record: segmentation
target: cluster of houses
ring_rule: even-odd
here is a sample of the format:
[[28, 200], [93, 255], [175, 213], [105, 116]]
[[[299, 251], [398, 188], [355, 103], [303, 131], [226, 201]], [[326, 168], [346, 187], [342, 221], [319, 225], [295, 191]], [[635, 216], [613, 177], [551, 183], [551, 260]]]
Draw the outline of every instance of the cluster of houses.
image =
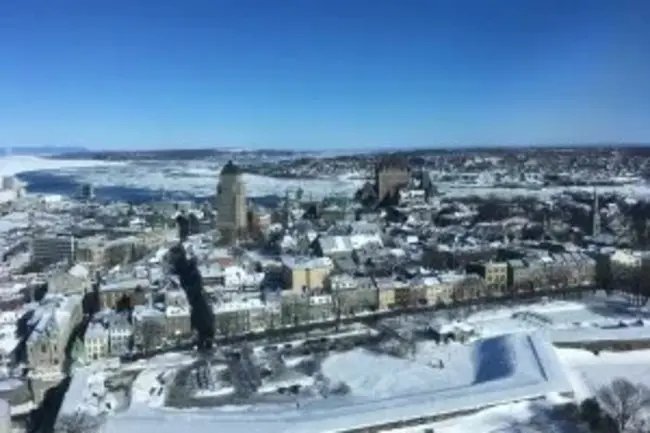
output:
[[[231, 261], [223, 265], [204, 265], [204, 289], [211, 302], [214, 315], [215, 335], [230, 336], [249, 332], [327, 320], [371, 311], [396, 309], [430, 305], [443, 307], [461, 301], [478, 300], [489, 297], [505, 297], [538, 291], [561, 290], [576, 286], [594, 287], [598, 262], [585, 253], [579, 252], [542, 255], [532, 249], [528, 258], [470, 264], [461, 271], [433, 271], [422, 268], [406, 269], [405, 275], [358, 274], [342, 272], [336, 268], [335, 259], [326, 257], [314, 258], [289, 256], [248, 266]], [[191, 311], [182, 288], [174, 280], [164, 282], [132, 277], [106, 284], [99, 290], [101, 309], [88, 328], [83, 343], [83, 358], [90, 361], [107, 357], [120, 356], [132, 351], [144, 352], [186, 340], [192, 336]], [[275, 289], [264, 288], [264, 282], [268, 278], [281, 286]], [[127, 311], [116, 312], [125, 298], [131, 308]]]

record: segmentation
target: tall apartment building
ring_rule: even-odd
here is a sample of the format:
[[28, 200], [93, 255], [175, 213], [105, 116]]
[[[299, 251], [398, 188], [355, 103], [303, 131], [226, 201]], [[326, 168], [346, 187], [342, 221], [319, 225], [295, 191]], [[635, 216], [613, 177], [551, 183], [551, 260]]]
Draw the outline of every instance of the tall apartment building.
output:
[[216, 199], [217, 219], [217, 228], [220, 232], [224, 244], [230, 245], [247, 233], [248, 225], [248, 220], [245, 185], [243, 181], [243, 174], [239, 167], [235, 165], [231, 160], [222, 169], [217, 189]]
[[410, 178], [410, 173], [407, 161], [403, 159], [395, 157], [388, 157], [380, 160], [375, 169], [375, 185], [377, 189], [377, 198], [380, 202], [388, 196], [392, 196], [401, 188], [409, 184]]
[[38, 263], [43, 265], [47, 265], [58, 262], [68, 260], [74, 260], [77, 242], [73, 236], [52, 236], [39, 237], [32, 239], [30, 247], [31, 258], [32, 262]]

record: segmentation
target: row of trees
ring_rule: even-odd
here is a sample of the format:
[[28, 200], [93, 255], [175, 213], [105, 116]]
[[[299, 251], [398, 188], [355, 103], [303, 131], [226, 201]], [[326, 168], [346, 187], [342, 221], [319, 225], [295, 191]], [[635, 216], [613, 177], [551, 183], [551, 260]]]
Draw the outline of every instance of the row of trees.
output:
[[577, 421], [585, 425], [590, 433], [650, 433], [650, 426], [646, 420], [650, 406], [650, 389], [642, 384], [636, 384], [624, 378], [619, 378], [614, 380], [608, 385], [600, 388], [596, 393], [595, 397], [584, 400], [580, 405], [567, 405], [561, 408], [564, 419]]
[[596, 275], [597, 287], [603, 288], [609, 293], [616, 292], [620, 292], [628, 294], [632, 303], [636, 306], [640, 307], [646, 305], [650, 297], [650, 263], [642, 262], [641, 266], [625, 266], [613, 264], [608, 260], [603, 260], [598, 263]]
[[524, 421], [512, 420], [510, 430], [520, 433], [547, 433], [553, 431], [565, 431], [589, 433], [650, 433], [650, 424], [645, 422], [650, 408], [650, 389], [643, 385], [636, 384], [626, 379], [619, 378], [606, 386], [602, 387], [595, 393], [594, 397], [584, 400], [578, 404], [570, 403], [543, 409], [538, 408], [533, 416]]

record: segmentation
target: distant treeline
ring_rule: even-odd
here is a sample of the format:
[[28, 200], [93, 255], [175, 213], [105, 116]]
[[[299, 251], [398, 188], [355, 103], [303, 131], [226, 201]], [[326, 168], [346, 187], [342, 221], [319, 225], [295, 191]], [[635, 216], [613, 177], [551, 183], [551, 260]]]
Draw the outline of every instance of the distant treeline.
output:
[[[94, 151], [85, 149], [65, 148], [32, 148], [41, 151], [40, 154], [53, 154], [60, 158], [75, 159], [122, 160], [126, 159], [137, 160], [190, 160], [207, 158], [222, 159], [226, 157], [238, 160], [252, 157], [285, 158], [295, 158], [302, 155], [308, 160], [312, 159], [342, 161], [357, 161], [364, 160], [371, 156], [389, 154], [409, 158], [416, 166], [422, 157], [478, 154], [508, 157], [506, 156], [526, 154], [532, 156], [557, 153], [568, 154], [606, 154], [615, 148], [625, 156], [633, 156], [650, 157], [650, 144], [634, 143], [623, 144], [538, 145], [534, 146], [475, 146], [471, 147], [457, 146], [419, 148], [369, 149], [365, 152], [353, 151], [330, 155], [325, 149], [321, 152], [265, 149], [255, 150], [235, 150], [210, 148], [184, 149]], [[37, 153], [22, 151], [29, 148], [11, 149], [16, 153]], [[296, 162], [301, 162], [299, 158]]]
[[254, 156], [281, 157], [293, 157], [297, 152], [276, 150], [235, 151], [212, 149], [166, 149], [164, 150], [148, 150], [126, 151], [96, 151], [74, 152], [64, 153], [56, 156], [63, 159], [85, 159], [110, 160], [185, 160], [208, 159], [222, 159], [225, 157], [232, 157], [236, 159]]
[[78, 153], [80, 154], [89, 151], [87, 149], [80, 147], [69, 147], [35, 146], [29, 146], [25, 147], [3, 147], [0, 151], [0, 155], [32, 155], [36, 156], [43, 155], [57, 155], [69, 153]]

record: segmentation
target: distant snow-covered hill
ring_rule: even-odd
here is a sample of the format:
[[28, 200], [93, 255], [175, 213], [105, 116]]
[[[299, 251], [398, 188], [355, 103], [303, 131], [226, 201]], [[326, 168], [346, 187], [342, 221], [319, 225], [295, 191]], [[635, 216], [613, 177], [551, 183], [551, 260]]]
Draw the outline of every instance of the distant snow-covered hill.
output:
[[42, 156], [59, 155], [69, 153], [81, 154], [89, 151], [85, 148], [81, 147], [71, 147], [49, 146], [30, 146], [28, 147], [8, 147], [0, 148], [0, 154], [8, 156], [13, 155], [23, 155]]

